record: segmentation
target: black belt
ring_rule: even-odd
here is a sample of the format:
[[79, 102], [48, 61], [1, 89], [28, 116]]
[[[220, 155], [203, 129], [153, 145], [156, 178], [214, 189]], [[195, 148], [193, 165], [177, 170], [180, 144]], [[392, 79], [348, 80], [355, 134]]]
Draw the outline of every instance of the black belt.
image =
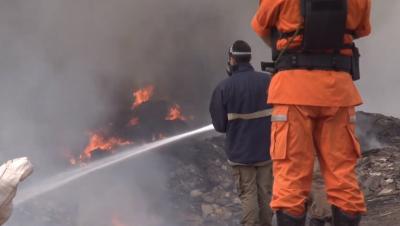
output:
[[320, 70], [325, 70], [344, 71], [350, 73], [352, 72], [352, 57], [350, 56], [337, 55], [327, 54], [294, 54], [290, 53], [282, 55], [278, 62], [276, 62], [274, 66], [276, 71], [288, 70], [297, 69]]
[[[278, 40], [281, 39], [287, 39], [294, 36], [296, 33], [296, 31], [290, 31], [292, 32], [280, 33], [280, 37], [279, 35]], [[347, 29], [345, 30], [345, 34], [351, 35], [353, 38], [353, 40], [356, 36], [356, 35], [355, 31]], [[350, 49], [355, 45], [352, 43], [348, 44], [343, 44], [341, 48], [339, 49]], [[298, 33], [298, 35], [303, 35], [304, 33], [304, 29], [300, 29]]]
[[[293, 36], [296, 32], [297, 31], [292, 31], [290, 32], [280, 33], [280, 38], [288, 38]], [[345, 34], [352, 35], [350, 36], [356, 37], [356, 34], [354, 30], [346, 29], [345, 32]], [[300, 35], [304, 34], [304, 29], [300, 29], [299, 34]]]

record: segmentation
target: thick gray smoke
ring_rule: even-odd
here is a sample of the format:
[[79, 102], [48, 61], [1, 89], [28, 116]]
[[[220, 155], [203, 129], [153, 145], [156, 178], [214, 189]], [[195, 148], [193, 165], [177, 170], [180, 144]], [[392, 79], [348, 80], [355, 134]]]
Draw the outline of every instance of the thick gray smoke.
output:
[[156, 84], [156, 98], [173, 100], [182, 105], [184, 111], [197, 117], [198, 124], [205, 122], [209, 93], [217, 81], [224, 77], [225, 54], [227, 47], [238, 35], [233, 35], [240, 26], [235, 25], [240, 21], [239, 15], [242, 3], [227, 5], [222, 1], [193, 1], [175, 0], [166, 2], [156, 1], [135, 1], [117, 0], [112, 2], [104, 0], [97, 1], [85, 0], [73, 1], [51, 0], [37, 0], [29, 1], [17, 0], [1, 2], [0, 10], [1, 76], [0, 84], [1, 124], [0, 139], [2, 155], [28, 154], [34, 157], [48, 155], [50, 150], [69, 148], [71, 144], [86, 142], [85, 132], [89, 129], [108, 122], [122, 107], [126, 107], [132, 99], [130, 92], [134, 89], [150, 84]]
[[373, 14], [373, 20], [374, 30], [372, 36], [361, 41], [360, 45], [363, 51], [362, 62], [364, 67], [362, 71], [364, 75], [363, 79], [358, 83], [364, 99], [365, 105], [363, 109], [367, 111], [377, 112], [398, 117], [400, 116], [400, 104], [397, 105], [400, 94], [398, 86], [400, 83], [400, 77], [397, 75], [400, 70], [399, 60], [400, 58], [398, 51], [399, 47], [400, 33], [398, 29], [398, 24], [400, 20], [399, 14], [397, 13], [400, 8], [400, 4], [397, 0], [384, 1], [386, 2], [376, 1], [373, 2], [374, 9]]
[[[235, 39], [245, 39], [252, 44], [255, 54], [253, 63], [258, 66], [258, 62], [269, 58], [269, 52], [252, 31], [249, 25], [259, 1], [224, 0], [172, 0], [168, 1], [154, 0], [5, 0], [0, 3], [0, 160], [23, 155], [29, 156], [37, 166], [36, 178], [48, 174], [66, 164], [63, 150], [82, 148], [87, 142], [86, 131], [110, 122], [132, 99], [130, 92], [134, 89], [150, 84], [156, 85], [156, 98], [172, 100], [182, 105], [184, 111], [196, 117], [192, 125], [208, 124], [207, 106], [210, 94], [217, 82], [223, 79], [227, 48]], [[374, 36], [361, 41], [363, 57], [363, 79], [358, 83], [366, 104], [364, 110], [400, 116], [400, 110], [397, 104], [399, 78], [397, 73], [399, 69], [397, 48], [400, 32], [396, 31], [400, 6], [395, 0], [374, 1]], [[161, 170], [150, 171], [148, 176], [138, 176], [136, 189], [128, 191], [112, 176], [105, 176], [106, 180], [111, 178], [117, 192], [121, 197], [145, 197], [140, 201], [117, 198], [121, 202], [119, 210], [128, 209], [146, 208], [144, 201], [149, 192], [143, 192], [141, 187], [159, 187], [163, 185]], [[88, 196], [88, 191], [80, 191], [76, 198], [83, 200], [77, 205], [83, 214], [80, 225], [103, 225], [94, 219], [84, 218], [94, 212], [109, 210], [98, 204], [92, 205], [98, 196]], [[85, 184], [88, 190], [105, 185], [104, 177], [98, 176]], [[134, 171], [129, 169], [114, 169], [122, 174], [121, 181], [126, 179], [126, 171]], [[149, 196], [158, 197], [163, 193], [158, 189], [154, 189]], [[106, 200], [113, 200], [114, 191], [104, 195]], [[155, 157], [150, 158], [154, 166], [162, 168]], [[82, 208], [88, 209], [92, 212], [83, 212]], [[146, 178], [143, 183], [139, 182], [142, 177]], [[132, 223], [144, 223], [140, 220]]]
[[[121, 110], [130, 104], [132, 90], [150, 84], [156, 85], [155, 98], [171, 100], [180, 104], [186, 113], [195, 116], [194, 125], [208, 122], [207, 109], [209, 95], [216, 82], [225, 77], [226, 48], [236, 39], [246, 38], [238, 29], [248, 26], [251, 13], [256, 6], [238, 0], [229, 2], [212, 0], [200, 1], [174, 0], [169, 1], [125, 0], [13, 0], [0, 2], [0, 105], [2, 109], [0, 115], [0, 156], [2, 160], [23, 155], [29, 156], [36, 166], [36, 172], [29, 182], [34, 184], [44, 177], [68, 166], [64, 150], [80, 151], [87, 143], [86, 131], [111, 122]], [[166, 175], [163, 164], [156, 156], [149, 156], [140, 163], [136, 162], [115, 168], [66, 188], [53, 195], [57, 204], [77, 210], [79, 217], [77, 225], [111, 225], [103, 219], [115, 212], [130, 224], [151, 225], [146, 220], [155, 212], [165, 212], [165, 208], [148, 210], [153, 202], [167, 202], [164, 191]], [[33, 225], [29, 217], [16, 214], [9, 225]], [[42, 214], [30, 208], [28, 216]], [[163, 226], [168, 225], [168, 219], [163, 219]]]

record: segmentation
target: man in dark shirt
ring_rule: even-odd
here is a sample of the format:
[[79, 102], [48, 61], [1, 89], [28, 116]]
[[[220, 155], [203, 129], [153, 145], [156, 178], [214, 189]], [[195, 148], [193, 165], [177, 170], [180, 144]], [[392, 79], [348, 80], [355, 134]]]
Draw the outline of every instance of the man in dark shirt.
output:
[[210, 105], [210, 112], [213, 124], [217, 132], [226, 133], [226, 152], [229, 162], [233, 169], [236, 185], [242, 205], [243, 213], [241, 224], [245, 226], [271, 226], [272, 212], [269, 206], [272, 190], [272, 166], [269, 153], [270, 142], [271, 112], [271, 106], [266, 103], [267, 98], [266, 94], [270, 81], [270, 75], [264, 73], [256, 72], [250, 63], [251, 57], [251, 48], [246, 42], [239, 40], [234, 43], [229, 51], [229, 60], [227, 70], [229, 77], [221, 82], [216, 88], [213, 93]]

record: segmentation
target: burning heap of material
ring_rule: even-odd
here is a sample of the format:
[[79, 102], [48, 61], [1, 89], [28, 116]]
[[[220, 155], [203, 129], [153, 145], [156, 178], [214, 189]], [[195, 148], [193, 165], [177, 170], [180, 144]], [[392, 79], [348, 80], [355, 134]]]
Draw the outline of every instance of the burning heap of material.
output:
[[168, 114], [165, 118], [165, 120], [173, 121], [175, 120], [179, 120], [186, 121], [187, 119], [186, 117], [182, 115], [181, 107], [179, 105], [175, 104], [169, 109], [169, 113]]
[[[151, 122], [158, 123], [157, 127], [162, 127], [158, 121], [157, 116], [152, 108], [144, 112], [140, 107], [151, 104], [150, 102], [154, 95], [155, 89], [155, 85], [149, 85], [143, 88], [133, 91], [133, 102], [130, 108], [130, 112], [134, 116], [130, 116], [126, 123], [125, 121], [123, 126], [115, 126], [114, 123], [109, 123], [108, 127], [103, 127], [99, 130], [89, 132], [89, 142], [77, 158], [70, 150], [65, 154], [72, 165], [83, 165], [92, 158], [94, 154], [99, 155], [102, 153], [114, 153], [119, 148], [136, 143], [137, 142], [154, 141], [162, 139], [171, 134], [171, 133], [160, 130], [161, 131], [147, 131], [143, 127], [154, 127], [154, 125], [149, 125]], [[168, 109], [165, 110], [161, 119], [162, 120], [173, 122], [184, 122], [191, 118], [183, 115], [181, 107], [177, 104], [171, 104]], [[159, 102], [154, 102], [154, 104], [161, 108], [161, 104], [156, 104]], [[140, 133], [138, 137], [134, 137], [136, 133]], [[157, 109], [155, 112], [159, 113], [161, 111]], [[141, 125], [143, 119], [145, 125]], [[138, 128], [139, 124], [142, 128]]]
[[88, 145], [83, 152], [85, 158], [91, 158], [93, 152], [97, 150], [108, 151], [110, 151], [120, 146], [123, 146], [134, 143], [130, 141], [125, 141], [120, 138], [110, 137], [112, 138], [106, 138], [102, 137], [102, 135], [94, 133], [95, 134], [91, 134], [89, 143]]

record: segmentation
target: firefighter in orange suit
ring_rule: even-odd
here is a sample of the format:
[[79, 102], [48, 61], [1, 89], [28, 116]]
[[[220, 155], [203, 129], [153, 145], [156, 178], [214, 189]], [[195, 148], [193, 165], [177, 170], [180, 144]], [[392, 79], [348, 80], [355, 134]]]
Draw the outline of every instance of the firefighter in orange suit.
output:
[[269, 88], [268, 103], [273, 104], [271, 140], [271, 157], [273, 161], [274, 182], [271, 206], [275, 211], [279, 226], [304, 225], [305, 215], [305, 203], [310, 191], [315, 154], [318, 158], [325, 183], [328, 201], [332, 206], [333, 226], [358, 226], [362, 214], [366, 212], [365, 201], [355, 173], [356, 162], [361, 155], [360, 146], [355, 134], [356, 106], [362, 104], [361, 98], [352, 80], [359, 80], [358, 51], [352, 40], [369, 35], [371, 31], [370, 20], [371, 0], [262, 0], [252, 22], [253, 29], [272, 49], [274, 63], [265, 65], [273, 67], [275, 73]]

